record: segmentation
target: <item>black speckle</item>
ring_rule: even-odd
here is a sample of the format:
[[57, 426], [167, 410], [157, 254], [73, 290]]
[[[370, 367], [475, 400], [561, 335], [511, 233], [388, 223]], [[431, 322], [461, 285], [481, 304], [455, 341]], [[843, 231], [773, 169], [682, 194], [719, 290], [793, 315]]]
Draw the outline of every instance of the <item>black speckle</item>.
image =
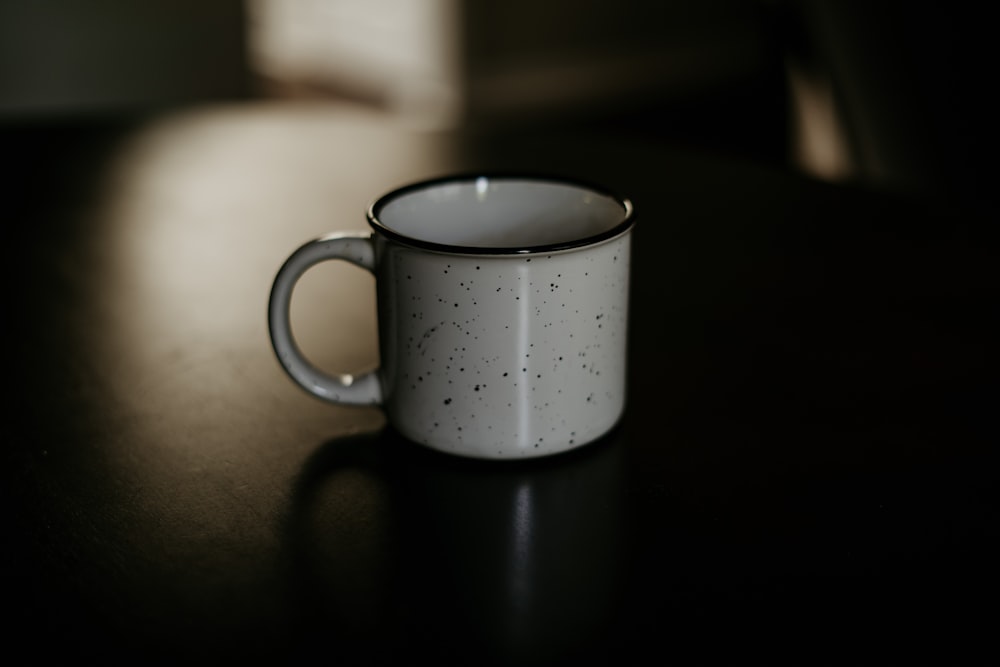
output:
[[[452, 401], [452, 399], [451, 398], [447, 398], [445, 399], [444, 400], [444, 405], [449, 405]], [[588, 399], [589, 401], [589, 398]]]

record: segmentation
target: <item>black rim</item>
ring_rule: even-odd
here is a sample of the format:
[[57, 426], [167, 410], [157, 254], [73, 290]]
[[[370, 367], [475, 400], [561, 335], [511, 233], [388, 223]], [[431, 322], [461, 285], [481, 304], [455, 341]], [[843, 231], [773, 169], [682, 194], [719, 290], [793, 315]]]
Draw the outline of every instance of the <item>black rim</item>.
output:
[[[568, 177], [522, 173], [476, 172], [424, 180], [397, 188], [375, 200], [367, 209], [367, 218], [370, 225], [375, 231], [396, 242], [422, 249], [451, 254], [480, 255], [530, 255], [556, 252], [595, 245], [624, 234], [634, 225], [635, 217], [631, 201], [612, 192], [601, 186]], [[379, 217], [384, 206], [401, 196], [447, 183], [475, 182], [479, 178], [513, 181], [532, 181], [564, 185], [587, 190], [612, 199], [622, 207], [623, 214], [621, 222], [598, 234], [555, 244], [520, 247], [487, 247], [444, 244], [411, 237], [393, 230], [381, 222]]]

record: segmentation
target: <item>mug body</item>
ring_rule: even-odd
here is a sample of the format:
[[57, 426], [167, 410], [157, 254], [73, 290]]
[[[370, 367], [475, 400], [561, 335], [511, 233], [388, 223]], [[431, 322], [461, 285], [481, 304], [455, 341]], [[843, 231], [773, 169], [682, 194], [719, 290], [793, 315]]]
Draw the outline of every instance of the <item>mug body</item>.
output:
[[[591, 442], [609, 431], [621, 417], [625, 405], [631, 209], [627, 201], [597, 192], [602, 201], [593, 207], [593, 189], [563, 182], [543, 184], [535, 202], [531, 199], [533, 180], [493, 180], [484, 187], [481, 177], [453, 196], [476, 199], [476, 190], [502, 190], [492, 206], [498, 220], [537, 218], [538, 231], [467, 233], [466, 226], [492, 228], [505, 225], [479, 215], [474, 202], [454, 215], [437, 197], [443, 196], [439, 184], [388, 195], [370, 209], [374, 242], [381, 362], [379, 376], [387, 418], [405, 437], [438, 450], [478, 458], [525, 458], [557, 453]], [[452, 216], [463, 231], [430, 229]], [[573, 222], [591, 215], [597, 222]], [[557, 231], [541, 229], [549, 224]]]

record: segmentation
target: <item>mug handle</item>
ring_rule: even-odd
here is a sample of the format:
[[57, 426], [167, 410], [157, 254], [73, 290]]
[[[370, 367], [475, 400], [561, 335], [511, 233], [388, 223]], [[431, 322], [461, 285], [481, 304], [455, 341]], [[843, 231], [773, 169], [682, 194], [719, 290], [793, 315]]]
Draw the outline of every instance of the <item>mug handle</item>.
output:
[[279, 361], [290, 377], [305, 390], [324, 400], [336, 403], [352, 405], [382, 404], [382, 389], [376, 370], [356, 377], [347, 374], [332, 376], [317, 368], [304, 356], [293, 337], [290, 322], [290, 307], [292, 291], [299, 278], [310, 268], [320, 262], [330, 260], [343, 260], [372, 272], [375, 267], [373, 242], [370, 235], [336, 233], [305, 243], [289, 257], [278, 272], [271, 291], [269, 303], [269, 328], [272, 345]]

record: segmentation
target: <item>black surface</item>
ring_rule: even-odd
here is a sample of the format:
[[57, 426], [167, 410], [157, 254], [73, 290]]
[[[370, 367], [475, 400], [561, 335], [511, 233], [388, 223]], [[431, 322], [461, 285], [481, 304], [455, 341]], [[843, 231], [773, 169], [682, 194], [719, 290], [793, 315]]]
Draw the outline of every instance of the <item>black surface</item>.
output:
[[[409, 133], [345, 119], [343, 134], [317, 132], [317, 142], [224, 137], [245, 122], [236, 113], [190, 123], [137, 157], [131, 141], [147, 127], [4, 127], [6, 188], [4, 341], [7, 354], [3, 449], [5, 649], [27, 664], [99, 659], [112, 662], [410, 664], [426, 657], [456, 664], [785, 662], [797, 664], [979, 663], [995, 652], [997, 505], [997, 242], [992, 222], [946, 206], [816, 183], [775, 169], [655, 146], [578, 137], [485, 139]], [[387, 430], [379, 411], [322, 405], [290, 385], [271, 356], [263, 320], [272, 273], [299, 241], [362, 220], [364, 203], [404, 181], [477, 168], [557, 171], [601, 183], [634, 199], [637, 213], [631, 310], [629, 406], [622, 425], [602, 442], [560, 457], [524, 463], [486, 463], [449, 458], [408, 444]], [[168, 166], [186, 155], [194, 166], [222, 157], [220, 174], [258, 174], [236, 189], [255, 205], [241, 210], [234, 195], [232, 217], [197, 219], [203, 181], [185, 181]], [[296, 215], [295, 194], [316, 150], [343, 154], [306, 195], [335, 211], [328, 220]], [[254, 140], [278, 157], [249, 172], [240, 149]], [[176, 211], [179, 237], [143, 224]], [[287, 131], [308, 137], [309, 120], [292, 114]], [[164, 257], [182, 266], [176, 275], [150, 269]], [[144, 238], [175, 240], [138, 253]], [[300, 151], [302, 171], [284, 168]], [[283, 119], [281, 107], [256, 114]], [[125, 199], [146, 204], [120, 212]]]

